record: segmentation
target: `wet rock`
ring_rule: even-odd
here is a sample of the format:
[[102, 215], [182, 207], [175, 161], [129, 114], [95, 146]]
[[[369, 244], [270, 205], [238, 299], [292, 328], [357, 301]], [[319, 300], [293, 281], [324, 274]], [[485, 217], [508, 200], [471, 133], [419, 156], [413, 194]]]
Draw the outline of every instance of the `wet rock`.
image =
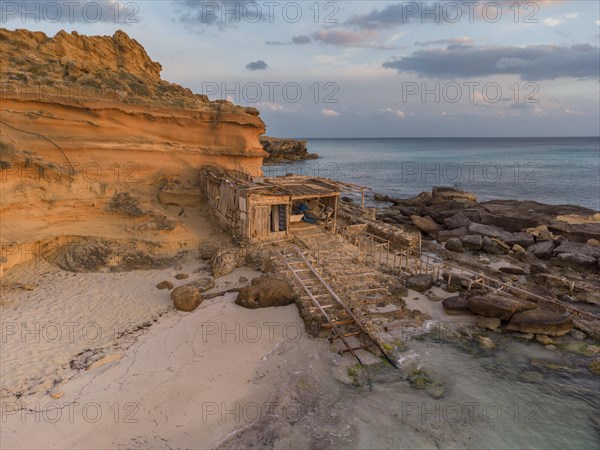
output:
[[459, 213], [455, 215], [444, 220], [444, 222], [449, 229], [452, 230], [460, 228], [466, 228], [470, 225], [471, 221], [469, 219], [464, 213]]
[[[488, 295], [474, 296], [469, 298], [468, 303], [469, 309], [476, 314], [485, 317], [494, 317], [503, 320], [509, 320], [516, 313], [535, 308], [537, 304], [512, 297], [507, 297], [494, 294], [486, 294]], [[526, 333], [530, 331], [522, 331]]]
[[442, 230], [437, 233], [437, 240], [440, 242], [444, 242], [452, 238], [459, 238], [468, 234], [468, 227], [461, 227], [456, 229], [450, 230]]
[[583, 254], [561, 253], [557, 257], [551, 258], [550, 262], [555, 265], [563, 267], [567, 267], [581, 272], [596, 272], [598, 269], [598, 263], [596, 259], [590, 256]]
[[542, 334], [538, 334], [536, 335], [535, 336], [535, 340], [539, 343], [546, 346], [547, 345], [552, 345], [555, 343], [554, 342], [549, 336]]
[[292, 288], [285, 280], [264, 276], [252, 280], [251, 286], [240, 289], [235, 303], [241, 306], [249, 309], [253, 309], [276, 306], [286, 306], [295, 302], [295, 297]]
[[467, 296], [459, 295], [446, 298], [442, 301], [442, 305], [446, 314], [451, 315], [471, 315], [472, 313], [468, 306], [468, 301]]
[[457, 238], [451, 238], [446, 241], [445, 246], [447, 250], [459, 253], [463, 253], [465, 251], [463, 246], [461, 240]]
[[542, 383], [544, 380], [543, 374], [539, 373], [540, 372], [529, 371], [525, 371], [518, 375], [519, 380], [530, 383]]
[[237, 266], [238, 259], [237, 254], [235, 250], [228, 249], [219, 251], [214, 255], [211, 261], [212, 271], [214, 278], [218, 278], [227, 275], [233, 271]]
[[494, 341], [488, 337], [484, 336], [478, 336], [477, 335], [476, 340], [479, 346], [485, 349], [491, 350], [496, 348], [496, 345]]
[[514, 266], [508, 266], [506, 267], [500, 267], [499, 270], [504, 273], [514, 275], [524, 275], [526, 271], [522, 268]]
[[460, 238], [460, 240], [464, 247], [469, 250], [480, 250], [482, 246], [482, 237], [478, 235], [468, 235]]
[[497, 318], [484, 317], [478, 316], [476, 319], [476, 325], [480, 328], [486, 330], [494, 331], [498, 329], [501, 325], [501, 320]]
[[242, 276], [240, 278], [239, 276], [238, 282], [241, 283], [245, 283], [249, 281], [246, 277]]
[[[600, 375], [600, 360], [597, 360], [590, 363], [589, 370], [593, 373], [597, 375]], [[600, 428], [600, 422], [599, 420], [598, 425]]]
[[172, 282], [166, 280], [157, 284], [156, 287], [160, 290], [165, 290], [165, 289], [169, 290], [173, 289], [174, 286]]
[[528, 247], [528, 251], [540, 259], [547, 260], [551, 258], [554, 251], [555, 245], [553, 241], [543, 241], [532, 245]]
[[551, 336], [561, 336], [568, 333], [571, 330], [573, 323], [569, 315], [538, 308], [515, 313], [511, 319], [507, 327], [508, 331], [517, 331], [525, 333], [541, 334]]
[[542, 274], [549, 273], [548, 267], [544, 264], [539, 263], [535, 263], [530, 265], [530, 274]]
[[188, 286], [190, 286], [196, 289], [201, 293], [209, 290], [215, 287], [215, 281], [213, 278], [209, 277], [203, 277], [188, 284]]
[[524, 341], [532, 341], [535, 337], [535, 335], [530, 333], [526, 333], [528, 334], [517, 334], [515, 337], [516, 339]]
[[499, 239], [506, 242], [512, 238], [512, 234], [494, 226], [481, 224], [477, 223], [471, 223], [468, 228], [470, 234], [476, 234], [487, 237]]
[[180, 274], [176, 274], [175, 277], [177, 280], [181, 280], [189, 278], [189, 275], [184, 273], [178, 273]]
[[434, 235], [442, 229], [442, 227], [429, 217], [423, 217], [415, 215], [411, 215], [410, 219], [415, 226], [422, 232], [426, 234]]
[[406, 281], [406, 286], [408, 289], [412, 289], [419, 292], [424, 292], [431, 288], [433, 284], [433, 280], [431, 275], [422, 274], [420, 275], [416, 275], [408, 277]]
[[444, 300], [444, 298], [435, 294], [435, 293], [434, 293], [430, 291], [426, 293], [426, 296], [430, 301], [435, 302], [440, 302]]
[[202, 303], [203, 299], [201, 294], [198, 289], [189, 285], [176, 287], [171, 293], [171, 299], [173, 303], [175, 308], [180, 311], [189, 312], [194, 310]]

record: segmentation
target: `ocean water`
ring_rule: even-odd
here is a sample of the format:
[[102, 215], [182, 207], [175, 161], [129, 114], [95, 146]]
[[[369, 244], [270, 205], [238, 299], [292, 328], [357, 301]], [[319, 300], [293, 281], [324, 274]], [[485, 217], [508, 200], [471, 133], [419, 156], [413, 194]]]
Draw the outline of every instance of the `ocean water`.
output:
[[308, 139], [308, 152], [320, 154], [320, 159], [296, 163], [265, 167], [265, 175], [292, 173], [333, 178], [370, 187], [373, 191], [401, 198], [413, 196], [437, 186], [453, 186], [475, 193], [481, 201], [496, 199], [532, 200], [549, 204], [572, 204], [600, 210], [600, 137], [582, 137], [578, 138], [446, 138], [352, 139]]

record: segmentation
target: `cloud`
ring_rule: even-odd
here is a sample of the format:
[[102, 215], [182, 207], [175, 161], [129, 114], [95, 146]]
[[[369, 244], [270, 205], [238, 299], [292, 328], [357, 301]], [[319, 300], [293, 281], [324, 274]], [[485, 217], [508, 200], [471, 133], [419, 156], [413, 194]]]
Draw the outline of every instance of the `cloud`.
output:
[[311, 37], [307, 35], [300, 35], [292, 38], [293, 39], [289, 42], [273, 41], [266, 41], [265, 44], [270, 46], [289, 45], [301, 45], [310, 44], [312, 41]]
[[332, 109], [327, 109], [323, 108], [321, 111], [322, 115], [329, 117], [333, 117], [341, 115], [339, 113]]
[[381, 110], [380, 111], [382, 112], [392, 114], [397, 117], [401, 119], [405, 118], [407, 116], [406, 115], [403, 111], [399, 110], [395, 110], [389, 107]]
[[245, 67], [248, 70], [252, 71], [263, 70], [267, 70], [269, 67], [266, 62], [262, 60], [258, 60], [258, 61], [248, 63]]
[[597, 26], [600, 26], [600, 20], [596, 20], [595, 23]]
[[551, 80], [562, 77], [583, 78], [596, 78], [600, 76], [598, 57], [599, 48], [586, 44], [569, 46], [541, 45], [503, 47], [499, 46], [479, 47], [459, 45], [451, 45], [444, 49], [432, 49], [415, 51], [411, 56], [384, 63], [383, 68], [395, 69], [399, 72], [413, 72], [425, 77], [458, 78], [482, 77], [505, 74], [515, 74], [526, 80]]
[[326, 45], [331, 45], [339, 47], [356, 48], [369, 48], [381, 50], [386, 50], [397, 49], [400, 47], [394, 46], [389, 46], [376, 43], [372, 40], [377, 37], [377, 32], [369, 30], [360, 30], [358, 31], [342, 29], [323, 29], [312, 34], [313, 39]]
[[215, 0], [211, 1], [181, 0], [182, 1], [173, 2], [181, 12], [180, 20], [186, 24], [198, 26], [215, 26], [223, 28], [229, 25], [243, 23], [253, 23], [270, 20], [270, 9], [262, 6], [254, 0]]
[[547, 18], [542, 21], [543, 24], [550, 27], [554, 27], [562, 24], [569, 20], [576, 20], [579, 16], [579, 12], [572, 13], [568, 13], [559, 15], [551, 16]]
[[461, 45], [471, 44], [473, 41], [468, 37], [459, 37], [461, 38], [443, 39], [430, 41], [420, 42], [415, 42], [415, 46], [421, 46], [442, 45], [451, 45], [455, 44], [457, 45]]

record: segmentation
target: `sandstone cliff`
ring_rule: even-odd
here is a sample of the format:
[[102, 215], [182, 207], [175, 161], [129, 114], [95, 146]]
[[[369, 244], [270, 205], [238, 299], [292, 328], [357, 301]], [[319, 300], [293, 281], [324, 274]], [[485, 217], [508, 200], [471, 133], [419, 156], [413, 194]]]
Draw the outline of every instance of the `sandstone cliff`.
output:
[[[71, 238], [123, 239], [138, 242], [162, 243], [183, 248], [194, 246], [206, 236], [209, 225], [204, 214], [196, 209], [200, 199], [197, 189], [199, 166], [213, 164], [259, 173], [265, 151], [258, 140], [266, 129], [256, 109], [239, 107], [224, 101], [210, 102], [207, 97], [160, 79], [161, 65], [151, 60], [142, 46], [119, 30], [112, 36], [86, 36], [62, 31], [51, 38], [40, 32], [0, 30], [0, 53], [3, 59], [0, 72], [1, 105], [0, 110], [0, 165], [1, 173], [2, 253], [0, 263], [7, 267], [39, 255], [25, 246], [35, 243], [44, 245], [53, 240]], [[139, 208], [140, 215], [109, 207], [114, 198], [126, 193]], [[171, 193], [166, 206], [159, 201], [160, 193]], [[192, 209], [182, 212], [182, 205]]]

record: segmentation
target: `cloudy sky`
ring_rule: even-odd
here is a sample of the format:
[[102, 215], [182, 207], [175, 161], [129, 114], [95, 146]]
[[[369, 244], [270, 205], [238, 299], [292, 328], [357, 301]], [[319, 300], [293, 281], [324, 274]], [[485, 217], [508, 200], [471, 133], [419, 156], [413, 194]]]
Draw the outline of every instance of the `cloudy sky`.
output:
[[142, 44], [153, 59], [163, 64], [163, 78], [208, 95], [213, 99], [228, 98], [236, 103], [259, 108], [271, 135], [289, 137], [553, 136], [581, 136], [600, 135], [600, 92], [599, 83], [600, 1], [448, 1], [426, 2], [370, 1], [156, 1], [120, 2], [79, 0], [74, 7], [65, 2], [2, 1], [2, 27], [40, 30], [52, 35], [62, 29], [88, 34], [108, 35], [121, 28]]

